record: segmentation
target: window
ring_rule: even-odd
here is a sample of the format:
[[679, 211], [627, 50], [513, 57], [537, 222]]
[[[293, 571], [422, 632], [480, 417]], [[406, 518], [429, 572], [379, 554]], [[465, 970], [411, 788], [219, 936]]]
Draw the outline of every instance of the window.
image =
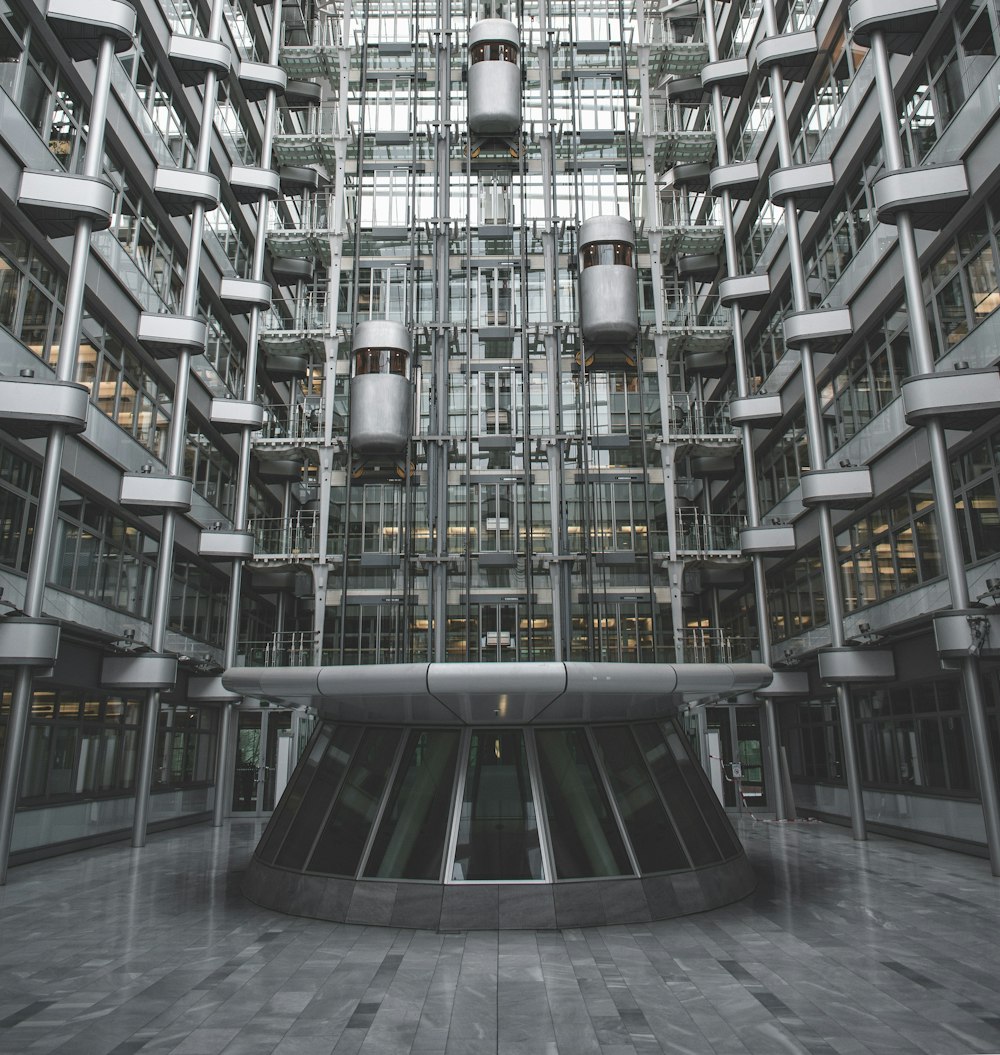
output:
[[84, 689], [46, 689], [34, 691], [21, 782], [21, 801], [31, 805], [80, 797], [89, 798], [127, 794], [134, 788], [138, 748], [141, 701], [137, 698], [110, 696]]
[[793, 780], [829, 783], [844, 783], [842, 763], [843, 753], [838, 708], [836, 703], [825, 701], [811, 701], [804, 704], [786, 704], [781, 718], [780, 727], [787, 754], [790, 774]]
[[38, 252], [8, 226], [0, 234], [0, 324], [42, 361], [54, 366], [58, 357], [58, 343], [61, 330], [65, 284], [63, 276], [54, 270]]
[[993, 64], [997, 53], [997, 42], [1000, 37], [994, 5], [986, 0], [971, 0], [957, 6], [954, 16], [949, 18], [903, 98], [900, 123], [905, 157], [908, 165], [922, 165], [950, 122]]
[[965, 713], [961, 705], [958, 681], [940, 680], [907, 687], [853, 691], [862, 778], [865, 785], [971, 794], [972, 784]]
[[212, 782], [215, 774], [215, 752], [218, 712], [212, 708], [199, 709], [183, 706], [167, 706], [160, 709], [155, 757], [154, 788], [185, 787]]

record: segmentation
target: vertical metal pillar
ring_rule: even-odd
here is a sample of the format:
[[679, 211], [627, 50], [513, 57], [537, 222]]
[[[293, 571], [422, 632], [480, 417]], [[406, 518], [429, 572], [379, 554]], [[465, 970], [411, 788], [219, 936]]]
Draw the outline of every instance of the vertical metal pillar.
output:
[[[840, 682], [835, 688], [840, 718], [845, 770], [850, 805], [852, 834], [856, 840], [865, 840], [867, 836], [853, 718], [848, 687]], [[845, 644], [842, 615], [842, 596], [830, 505], [824, 503], [817, 508], [824, 583], [829, 620], [831, 644], [835, 649]], [[801, 362], [808, 446], [811, 465], [818, 469], [826, 464], [825, 445], [812, 349], [808, 343], [801, 345]], [[794, 196], [789, 196], [784, 203], [786, 234], [794, 311], [807, 311], [810, 307]], [[769, 71], [773, 111], [779, 150], [779, 163], [784, 169], [793, 165], [793, 161], [785, 101], [783, 75], [780, 64], [774, 64]], [[779, 36], [774, 0], [764, 0], [764, 15], [768, 36]]]
[[[41, 617], [45, 586], [58, 513], [59, 488], [66, 435], [65, 427], [54, 423], [50, 430], [44, 458], [33, 540], [22, 609], [25, 615], [33, 619]], [[14, 823], [23, 754], [31, 705], [33, 675], [30, 667], [22, 666], [15, 673], [0, 782], [0, 885], [5, 884]], [[87, 270], [93, 224], [89, 217], [77, 220], [68, 279], [56, 374], [57, 379], [64, 383], [75, 382]], [[94, 179], [101, 175], [112, 64], [114, 60], [115, 42], [112, 36], [103, 36], [100, 41], [90, 114], [89, 133], [85, 150], [82, 175]]]
[[[776, 818], [787, 819], [788, 813], [778, 760], [780, 743], [774, 699], [764, 697], [763, 704], [767, 735], [771, 745], [768, 781], [771, 787]], [[761, 662], [770, 663], [771, 641], [764, 558], [758, 554], [752, 558], [756, 621]], [[761, 526], [760, 507], [752, 429], [748, 422], [740, 426], [746, 496], [747, 518], [749, 527]], [[744, 336], [740, 308], [735, 304], [731, 310], [737, 394], [742, 399], [750, 396]], [[729, 276], [738, 276], [740, 271], [731, 194], [728, 189], [723, 189], [720, 197], [727, 271]], [[712, 86], [712, 111], [717, 143], [718, 164], [723, 165], [730, 163], [724, 119], [725, 113], [720, 86]], [[716, 30], [713, 0], [708, 0], [705, 13], [707, 42], [710, 62], [720, 59]]]
[[[132, 847], [140, 848], [146, 844], [151, 789], [161, 690], [151, 689], [147, 693], [142, 719], [132, 835]], [[164, 510], [159, 551], [151, 625], [150, 646], [154, 652], [162, 652], [164, 643], [169, 612], [177, 518], [176, 510]], [[167, 471], [171, 478], [179, 477], [183, 470], [186, 435], [187, 408], [192, 350], [183, 347], [178, 354], [173, 410], [168, 436]], [[181, 315], [195, 317], [198, 310], [198, 284], [204, 236], [205, 208], [203, 203], [195, 202], [192, 212], [190, 244], [183, 289]], [[208, 70], [205, 77], [203, 101], [195, 170], [204, 173], [209, 172], [218, 79], [215, 71]], [[222, 0], [213, 1], [207, 40], [218, 41], [221, 36], [223, 13]]]
[[[569, 658], [571, 647], [571, 616], [569, 582], [572, 575], [572, 561], [567, 549], [567, 523], [563, 498], [564, 448], [562, 441], [561, 401], [560, 344], [557, 338], [554, 286], [558, 266], [557, 219], [553, 206], [555, 174], [551, 88], [552, 37], [549, 27], [548, 1], [541, 0], [539, 7], [539, 31], [538, 64], [541, 107], [541, 127], [538, 134], [543, 206], [543, 226], [541, 234], [545, 274], [548, 280], [544, 284], [545, 321], [543, 339], [547, 388], [547, 435], [544, 439], [549, 487], [549, 515], [552, 555], [549, 571], [552, 596], [553, 639], [554, 643], [553, 661], [562, 661]], [[530, 463], [530, 450], [525, 450], [525, 465]]]
[[[931, 472], [943, 553], [952, 605], [956, 609], [969, 608], [970, 599], [952, 486], [951, 473], [944, 427], [940, 418], [929, 418], [923, 426], [929, 449]], [[978, 656], [966, 655], [959, 662], [970, 722], [979, 781], [992, 875], [1000, 876], [1000, 796], [984, 704]], [[935, 366], [924, 299], [919, 259], [911, 216], [907, 209], [896, 214], [897, 240], [903, 264], [904, 287], [916, 374], [933, 374]], [[872, 46], [886, 169], [889, 173], [905, 168], [887, 46], [881, 29], [872, 33]]]
[[[236, 705], [225, 703], [222, 708], [217, 736], [216, 759], [216, 791], [213, 812], [213, 826], [221, 826], [226, 813], [226, 796], [232, 717]], [[243, 560], [233, 560], [231, 567], [223, 664], [228, 668], [235, 665], [238, 646]], [[241, 531], [247, 529], [252, 426], [241, 428], [233, 527]], [[256, 401], [256, 380], [261, 309], [254, 304], [249, 315], [246, 357], [244, 363], [244, 401]], [[258, 199], [254, 249], [250, 277], [257, 282], [263, 279], [268, 215], [268, 195], [262, 192]], [[268, 87], [265, 103], [265, 113], [260, 160], [262, 167], [270, 167], [276, 115], [276, 90]], [[280, 51], [282, 0], [275, 0], [272, 7], [272, 21], [268, 60], [272, 65], [277, 63]]]
[[[432, 553], [428, 576], [431, 637], [429, 652], [432, 661], [443, 662], [446, 658], [448, 536], [448, 467], [450, 444], [448, 438], [448, 358], [450, 330], [446, 323], [449, 318], [450, 157], [452, 142], [452, 125], [450, 117], [451, 52], [453, 43], [449, 4], [445, 4], [436, 51], [438, 92], [436, 117], [437, 133], [435, 138], [436, 196], [433, 255], [436, 289], [435, 317], [437, 322], [431, 341], [432, 361], [430, 385], [430, 427], [433, 438], [425, 447], [428, 466], [428, 514], [431, 532]], [[471, 330], [467, 322], [466, 337], [471, 341]]]

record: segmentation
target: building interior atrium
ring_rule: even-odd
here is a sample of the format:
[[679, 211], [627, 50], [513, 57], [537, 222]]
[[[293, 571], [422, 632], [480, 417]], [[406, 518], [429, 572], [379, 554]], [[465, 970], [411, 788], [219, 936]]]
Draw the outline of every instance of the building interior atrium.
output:
[[[526, 970], [549, 991], [548, 1051], [686, 1049], [639, 997], [573, 1045], [552, 999], [571, 963], [579, 981], [665, 966], [655, 942], [717, 943], [724, 988], [767, 1021], [746, 1051], [981, 1050], [1000, 1043], [987, 997], [970, 995], [932, 1048], [892, 1018], [915, 1001], [895, 990], [873, 1035], [833, 1033], [726, 945], [772, 923], [795, 931], [828, 893], [893, 928], [900, 919], [866, 869], [928, 913], [952, 874], [958, 886], [942, 917], [996, 907], [1000, 838], [1000, 0], [0, 0], [0, 927], [77, 862], [95, 887], [120, 868], [172, 899], [185, 873], [161, 887], [146, 865], [176, 846], [197, 890], [234, 923], [273, 936], [358, 941], [403, 971], [418, 933], [432, 933], [430, 987], [475, 971], [480, 946], [449, 935], [487, 931], [488, 985], [502, 987], [505, 947], [542, 959]], [[479, 1012], [413, 1030], [404, 1048], [348, 1025], [335, 1050], [457, 1050]], [[0, 1000], [0, 1052], [48, 1021], [71, 989]], [[943, 1002], [992, 973], [973, 936], [929, 996]], [[176, 1038], [177, 1051], [257, 1051], [234, 1019], [213, 1040]], [[915, 943], [878, 962], [911, 985], [929, 987]], [[225, 944], [230, 961], [204, 960], [209, 978], [267, 958], [255, 942]], [[135, 1020], [107, 1051], [174, 1050]], [[743, 1051], [691, 1012], [692, 1050]], [[389, 981], [376, 1002], [359, 991], [349, 1016], [381, 1021]], [[54, 1028], [30, 1047], [82, 1051], [77, 1034]], [[325, 1034], [312, 1046], [261, 1043], [259, 1051], [334, 1051]], [[842, 868], [829, 882], [796, 855], [812, 853]], [[126, 898], [132, 926], [148, 907], [136, 889]], [[81, 972], [99, 953], [81, 937]], [[578, 928], [626, 928], [605, 939]]]

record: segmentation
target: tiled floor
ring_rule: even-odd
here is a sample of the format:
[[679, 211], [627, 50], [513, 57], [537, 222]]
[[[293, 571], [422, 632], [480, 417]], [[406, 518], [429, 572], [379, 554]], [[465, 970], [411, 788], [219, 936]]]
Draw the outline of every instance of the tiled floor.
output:
[[843, 830], [819, 824], [747, 824], [742, 832], [761, 880], [755, 895], [734, 907], [673, 922], [557, 932], [443, 934], [356, 927], [286, 917], [251, 906], [240, 898], [236, 882], [259, 827], [243, 821], [219, 830], [201, 827], [155, 836], [143, 852], [117, 845], [14, 869], [0, 895], [0, 1052], [61, 1052], [83, 1055], [147, 1053], [281, 1055], [440, 1053], [448, 1055], [623, 1055], [635, 1052], [839, 1055], [1000, 1052], [1000, 886], [980, 860], [884, 839], [857, 846]]

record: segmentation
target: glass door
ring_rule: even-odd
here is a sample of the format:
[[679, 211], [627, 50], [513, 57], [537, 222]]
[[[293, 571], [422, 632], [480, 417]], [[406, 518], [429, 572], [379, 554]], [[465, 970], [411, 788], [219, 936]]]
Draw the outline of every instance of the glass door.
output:
[[[707, 741], [709, 756], [708, 771], [717, 795], [728, 809], [740, 808], [744, 803], [751, 808], [767, 806], [767, 790], [764, 775], [764, 748], [762, 739], [760, 707], [734, 706], [719, 706], [706, 709]], [[734, 777], [733, 763], [736, 763], [743, 803], [737, 802], [737, 783]]]
[[232, 814], [262, 816], [270, 813], [283, 792], [297, 757], [296, 739], [293, 735], [291, 710], [240, 711], [238, 719], [232, 798]]

